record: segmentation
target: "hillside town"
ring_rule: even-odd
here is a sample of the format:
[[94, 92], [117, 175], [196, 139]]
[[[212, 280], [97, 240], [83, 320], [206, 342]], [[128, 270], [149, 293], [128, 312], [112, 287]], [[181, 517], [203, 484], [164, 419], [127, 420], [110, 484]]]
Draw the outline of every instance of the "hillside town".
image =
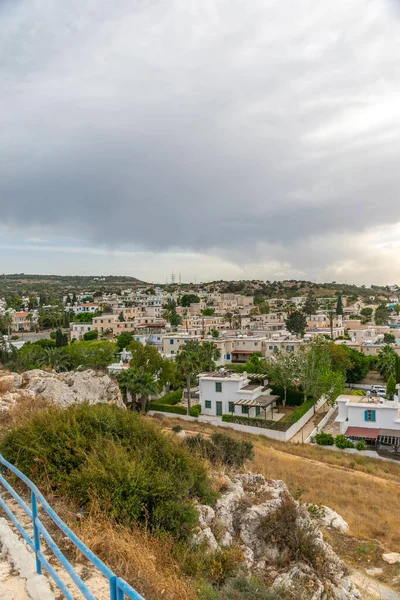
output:
[[[270, 297], [260, 294], [226, 292], [224, 282], [210, 286], [137, 286], [112, 293], [99, 293], [93, 290], [62, 295], [57, 304], [46, 304], [46, 299], [40, 296], [5, 297], [0, 300], [0, 320], [3, 356], [8, 355], [9, 369], [16, 365], [19, 371], [42, 367], [62, 372], [78, 365], [85, 348], [101, 348], [106, 357], [103, 366], [112, 378], [119, 380], [127, 402], [132, 402], [132, 391], [127, 382], [139, 372], [153, 379], [153, 390], [143, 396], [143, 408], [170, 414], [185, 414], [229, 428], [258, 433], [285, 441], [300, 438], [323, 442], [322, 425], [348, 439], [348, 445], [364, 444], [371, 450], [389, 454], [399, 459], [400, 430], [398, 395], [400, 348], [400, 305], [397, 285], [379, 294], [346, 295], [337, 291], [334, 295], [318, 294], [311, 289], [303, 296]], [[148, 370], [134, 359], [139, 347], [150, 348], [161, 364], [170, 365], [171, 376], [161, 374], [162, 368]], [[327, 361], [318, 372], [307, 371], [303, 358], [313, 353], [321, 363]], [[195, 355], [193, 369], [185, 370], [185, 356]], [[166, 405], [164, 400], [171, 392], [178, 400]], [[314, 415], [319, 408], [321, 425]], [[305, 379], [312, 378], [307, 390]]]

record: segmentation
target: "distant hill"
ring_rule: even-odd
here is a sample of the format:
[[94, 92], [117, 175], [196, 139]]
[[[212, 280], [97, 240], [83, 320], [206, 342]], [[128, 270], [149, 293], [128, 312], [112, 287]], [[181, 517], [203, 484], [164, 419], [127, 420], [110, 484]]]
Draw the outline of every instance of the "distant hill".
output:
[[147, 285], [146, 283], [134, 277], [124, 276], [82, 276], [74, 275], [70, 276], [60, 275], [44, 275], [36, 274], [30, 275], [21, 273], [19, 274], [6, 274], [0, 275], [0, 297], [7, 296], [21, 296], [40, 295], [60, 297], [69, 293], [96, 292], [104, 292], [109, 293], [118, 292], [123, 289]]
[[[267, 281], [257, 280], [250, 280], [228, 281], [221, 280], [197, 285], [184, 286], [194, 289], [212, 291], [218, 291], [226, 293], [238, 293], [248, 295], [259, 295], [268, 298], [273, 298], [277, 297], [286, 298], [291, 298], [301, 296], [306, 296], [310, 291], [319, 297], [331, 297], [336, 295], [353, 296], [364, 298], [368, 298], [371, 296], [379, 297], [380, 296], [387, 298], [392, 295], [397, 295], [390, 290], [389, 286], [379, 286], [371, 285], [371, 287], [359, 286], [353, 284], [332, 282], [328, 283], [318, 283], [302, 280]], [[179, 288], [179, 286], [167, 285], [166, 288], [170, 290]]]

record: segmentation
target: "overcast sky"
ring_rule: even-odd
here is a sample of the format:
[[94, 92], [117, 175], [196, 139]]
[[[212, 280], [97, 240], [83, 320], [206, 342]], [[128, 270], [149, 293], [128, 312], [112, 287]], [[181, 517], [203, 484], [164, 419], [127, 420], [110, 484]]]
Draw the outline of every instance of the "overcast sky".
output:
[[365, 283], [400, 283], [400, 2], [391, 0], [138, 0], [0, 0], [0, 272], [90, 274], [122, 273], [161, 283], [174, 270], [184, 281], [220, 278], [303, 279]]

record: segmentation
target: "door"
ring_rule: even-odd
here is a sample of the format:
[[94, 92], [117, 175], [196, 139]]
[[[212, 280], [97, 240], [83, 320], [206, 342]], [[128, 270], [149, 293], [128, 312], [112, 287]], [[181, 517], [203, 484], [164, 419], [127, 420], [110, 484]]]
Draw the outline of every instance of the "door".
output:
[[216, 415], [218, 416], [222, 416], [223, 412], [222, 407], [222, 401], [216, 401]]

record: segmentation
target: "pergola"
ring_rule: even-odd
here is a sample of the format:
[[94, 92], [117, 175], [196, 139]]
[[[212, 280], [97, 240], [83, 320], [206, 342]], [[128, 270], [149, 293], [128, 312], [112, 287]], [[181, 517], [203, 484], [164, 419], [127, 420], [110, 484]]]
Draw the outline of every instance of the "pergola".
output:
[[258, 407], [264, 410], [265, 414], [265, 420], [266, 418], [266, 413], [268, 408], [271, 407], [271, 413], [273, 416], [273, 405], [279, 397], [278, 395], [271, 395], [261, 395], [256, 399], [242, 399], [234, 401], [233, 404], [235, 406], [244, 406], [250, 408], [254, 407], [256, 408]]

